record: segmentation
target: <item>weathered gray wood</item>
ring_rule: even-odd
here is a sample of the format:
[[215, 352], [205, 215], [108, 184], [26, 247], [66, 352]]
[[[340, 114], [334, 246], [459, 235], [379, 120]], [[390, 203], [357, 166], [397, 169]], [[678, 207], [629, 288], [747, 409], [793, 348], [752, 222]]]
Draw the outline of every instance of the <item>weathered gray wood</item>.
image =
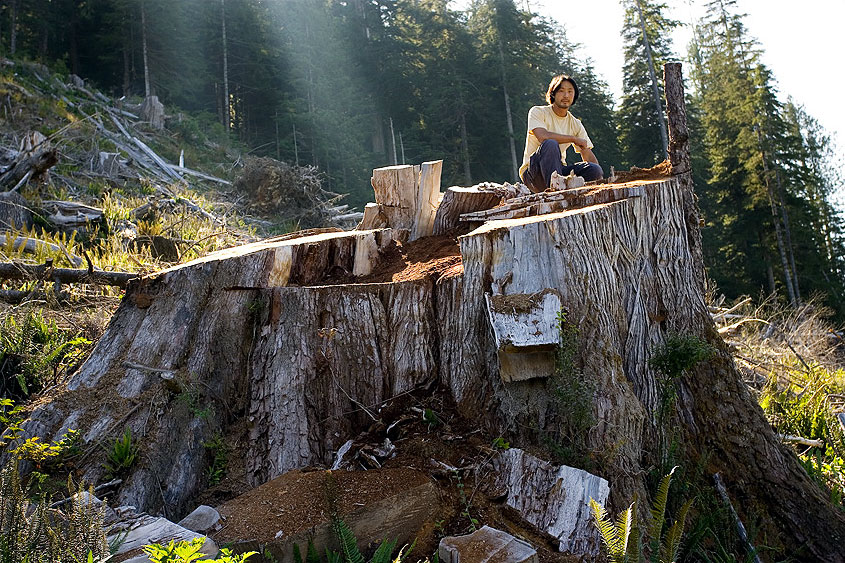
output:
[[475, 222], [506, 219], [513, 219], [557, 212], [627, 199], [633, 197], [640, 197], [644, 192], [643, 184], [623, 184], [623, 185], [603, 187], [583, 187], [554, 192], [546, 192], [519, 197], [508, 201], [502, 205], [487, 210], [464, 214], [459, 217], [461, 221]]
[[520, 513], [525, 520], [559, 540], [559, 551], [584, 556], [598, 556], [601, 545], [601, 538], [593, 522], [589, 504], [590, 498], [605, 505], [610, 492], [609, 483], [604, 479], [582, 470], [566, 466], [555, 466], [517, 448], [511, 448], [499, 453], [493, 461], [495, 471], [492, 476], [493, 486], [497, 491], [503, 491], [506, 498], [505, 503]]
[[28, 230], [33, 225], [33, 218], [30, 206], [26, 199], [16, 192], [0, 192], [0, 230], [5, 230], [9, 229], [18, 230]]
[[181, 180], [181, 178], [173, 169], [172, 165], [168, 164], [145, 144], [136, 137], [133, 137], [132, 140], [158, 167], [165, 175], [175, 180]]
[[10, 189], [14, 190], [30, 179], [40, 177], [50, 168], [58, 163], [58, 152], [46, 142], [46, 138], [39, 133], [34, 132], [24, 137], [21, 144], [21, 148], [13, 165], [0, 175], [0, 188]]
[[92, 222], [96, 222], [104, 220], [104, 213], [102, 209], [89, 206], [80, 203], [67, 201], [50, 200], [42, 202], [42, 209], [47, 213], [47, 219], [55, 225], [62, 228], [77, 228], [85, 226]]
[[141, 108], [141, 114], [144, 120], [148, 121], [153, 129], [160, 130], [164, 128], [165, 112], [163, 104], [159, 100], [157, 96], [153, 95], [149, 95], [145, 98]]

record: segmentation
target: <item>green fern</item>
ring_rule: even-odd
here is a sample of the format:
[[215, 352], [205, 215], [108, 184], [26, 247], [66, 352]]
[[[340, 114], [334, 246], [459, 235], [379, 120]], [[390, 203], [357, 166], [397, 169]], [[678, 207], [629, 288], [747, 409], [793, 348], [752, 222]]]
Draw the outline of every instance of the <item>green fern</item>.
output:
[[661, 479], [655, 499], [650, 511], [651, 518], [649, 523], [648, 530], [650, 541], [651, 558], [650, 559], [652, 563], [658, 563], [660, 554], [660, 545], [663, 527], [665, 522], [665, 512], [668, 501], [668, 493], [672, 475], [677, 468], [677, 466]]
[[321, 563], [320, 556], [314, 544], [312, 539], [309, 539], [306, 556], [306, 563]]
[[[391, 556], [398, 540], [389, 541], [385, 540], [378, 546], [369, 563], [391, 563], [393, 560]], [[399, 556], [401, 559], [401, 550]]]
[[619, 514], [615, 524], [609, 517], [604, 507], [591, 498], [590, 505], [594, 515], [596, 524], [600, 532], [612, 563], [625, 563], [628, 544], [634, 518], [634, 503]]
[[[638, 526], [635, 521], [635, 502], [617, 516], [616, 522], [612, 521], [603, 506], [591, 498], [589, 503], [595, 519], [595, 524], [600, 533], [611, 563], [641, 563], [644, 559], [641, 547], [644, 542]], [[681, 508], [674, 522], [663, 536], [670, 481], [676, 467], [661, 480], [653, 505], [650, 510], [646, 541], [650, 549], [650, 562], [655, 563], [673, 563], [677, 558], [680, 548], [687, 515], [693, 502], [688, 501]]]
[[364, 559], [357, 546], [357, 540], [353, 532], [343, 520], [335, 515], [332, 515], [332, 528], [334, 533], [340, 544], [340, 550], [344, 563], [365, 563]]
[[668, 562], [675, 562], [678, 556], [684, 528], [687, 515], [692, 505], [692, 500], [688, 500], [681, 508], [675, 521], [669, 529], [666, 534], [663, 546], [661, 552], [661, 560]]

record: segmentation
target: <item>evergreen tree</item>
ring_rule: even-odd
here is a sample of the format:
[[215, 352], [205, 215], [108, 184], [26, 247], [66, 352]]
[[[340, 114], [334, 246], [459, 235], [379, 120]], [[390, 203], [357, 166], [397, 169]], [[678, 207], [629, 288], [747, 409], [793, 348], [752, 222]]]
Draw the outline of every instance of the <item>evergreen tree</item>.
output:
[[771, 73], [760, 61], [760, 52], [745, 30], [741, 17], [731, 13], [733, 1], [715, 0], [709, 4], [708, 18], [697, 29], [695, 81], [698, 87], [696, 104], [700, 107], [704, 151], [709, 163], [708, 185], [699, 191], [707, 225], [704, 234], [704, 246], [711, 275], [727, 293], [735, 295], [763, 290], [774, 292], [784, 288], [788, 300], [797, 304], [808, 290], [840, 291], [841, 279], [834, 279], [838, 273], [837, 226], [822, 191], [809, 196], [811, 186], [825, 184], [812, 174], [813, 165], [806, 162], [808, 140], [796, 114], [791, 125], [788, 117], [793, 110], [785, 109], [779, 101]]
[[649, 167], [665, 159], [667, 147], [665, 128], [664, 88], [662, 82], [662, 68], [664, 63], [673, 58], [671, 47], [671, 32], [679, 23], [663, 16], [667, 5], [650, 0], [624, 0], [625, 12], [623, 31], [625, 62], [623, 69], [623, 94], [617, 117], [620, 140], [625, 166]]

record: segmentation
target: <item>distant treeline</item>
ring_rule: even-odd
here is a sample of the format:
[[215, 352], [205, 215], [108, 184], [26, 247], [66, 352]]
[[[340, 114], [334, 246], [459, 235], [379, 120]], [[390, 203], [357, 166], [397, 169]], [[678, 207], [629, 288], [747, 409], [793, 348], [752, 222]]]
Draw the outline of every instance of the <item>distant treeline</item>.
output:
[[[652, 0], [621, 0], [627, 12], [622, 32], [625, 42], [624, 95], [616, 102], [590, 62], [589, 53], [567, 39], [564, 28], [524, 10], [526, 3], [509, 0], [474, 0], [465, 11], [456, 11], [444, 0], [7, 0], [0, 9], [0, 50], [32, 58], [84, 77], [115, 96], [156, 94], [168, 105], [203, 114], [208, 126], [226, 129], [257, 154], [320, 167], [332, 191], [350, 193], [350, 201], [359, 205], [371, 197], [369, 178], [372, 167], [444, 158], [444, 185], [468, 185], [482, 181], [513, 181], [522, 154], [528, 108], [540, 103], [551, 75], [563, 72], [576, 76], [582, 93], [572, 112], [582, 119], [595, 145], [595, 153], [604, 168], [649, 167], [664, 159], [661, 111], [663, 62], [677, 58], [669, 34], [678, 23], [664, 17], [665, 5]], [[772, 77], [732, 0], [711, 0], [684, 59], [697, 191], [705, 220], [703, 232], [709, 274], [728, 295], [777, 291], [784, 300], [798, 302], [816, 291], [824, 292], [839, 314], [845, 314], [842, 221], [831, 205], [831, 192], [842, 181], [832, 167], [829, 143], [821, 125], [795, 105], [779, 103]]]

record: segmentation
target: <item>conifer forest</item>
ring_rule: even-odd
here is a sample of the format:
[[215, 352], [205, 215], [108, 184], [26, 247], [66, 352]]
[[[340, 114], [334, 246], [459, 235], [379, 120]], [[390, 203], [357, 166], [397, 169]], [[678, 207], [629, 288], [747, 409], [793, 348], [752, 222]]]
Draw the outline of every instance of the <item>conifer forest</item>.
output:
[[830, 198], [841, 183], [823, 124], [798, 106], [778, 100], [779, 86], [761, 60], [761, 50], [732, 0], [708, 0], [706, 16], [696, 24], [690, 46], [672, 46], [669, 33], [680, 23], [665, 16], [666, 5], [653, 0], [625, 0], [623, 96], [616, 100], [579, 45], [569, 42], [565, 28], [526, 10], [526, 3], [509, 0], [473, 0], [463, 11], [442, 0], [5, 0], [0, 13], [0, 47], [5, 55], [22, 56], [83, 77], [114, 96], [156, 94], [172, 110], [199, 114], [206, 127], [226, 129], [253, 153], [320, 169], [328, 190], [350, 194], [346, 202], [361, 206], [368, 199], [370, 171], [377, 166], [444, 158], [444, 185], [514, 181], [520, 163], [528, 108], [540, 103], [549, 77], [562, 72], [577, 76], [582, 94], [574, 112], [584, 121], [604, 170], [651, 167], [664, 159], [665, 135], [654, 93], [662, 98], [661, 69], [665, 60], [684, 60], [696, 191], [703, 214], [704, 251], [709, 275], [728, 296], [778, 293], [784, 301], [796, 304], [819, 292], [840, 317], [845, 314], [842, 221]]

